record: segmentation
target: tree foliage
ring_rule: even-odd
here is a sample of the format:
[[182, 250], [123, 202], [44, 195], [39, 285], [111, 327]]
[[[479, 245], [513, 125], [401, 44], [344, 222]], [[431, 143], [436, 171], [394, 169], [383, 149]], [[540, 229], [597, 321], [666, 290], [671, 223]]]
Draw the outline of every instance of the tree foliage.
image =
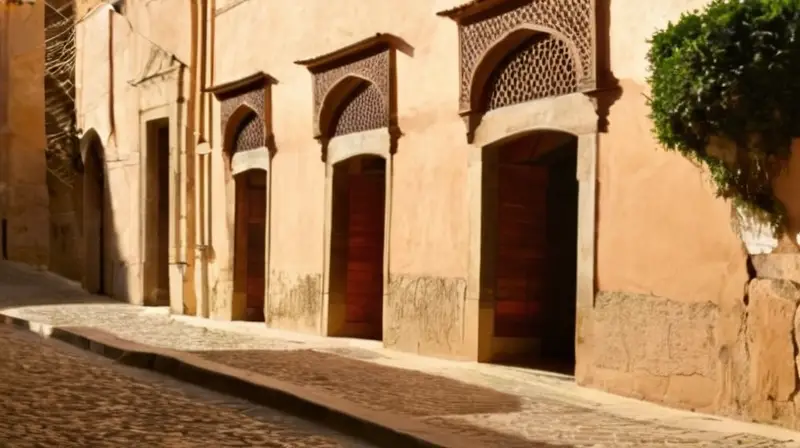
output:
[[[708, 168], [720, 196], [731, 199], [780, 227], [784, 218], [783, 206], [775, 197], [771, 184], [789, 157], [792, 138], [800, 136], [800, 0], [715, 0], [703, 10], [683, 14], [678, 21], [652, 35], [648, 56], [651, 92], [649, 102], [656, 138], [666, 149], [676, 151]], [[727, 163], [709, 153], [709, 144], [714, 138], [730, 142], [735, 151]]]

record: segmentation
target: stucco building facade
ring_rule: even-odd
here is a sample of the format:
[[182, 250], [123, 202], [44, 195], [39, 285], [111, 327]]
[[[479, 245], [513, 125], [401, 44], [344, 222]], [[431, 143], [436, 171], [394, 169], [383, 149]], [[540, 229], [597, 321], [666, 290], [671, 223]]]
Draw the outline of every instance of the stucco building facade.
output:
[[775, 254], [749, 257], [732, 223], [731, 205], [716, 198], [701, 169], [658, 148], [653, 140], [646, 102], [646, 41], [653, 31], [704, 1], [654, 2], [587, 0], [484, 0], [326, 1], [309, 6], [296, 2], [165, 0], [88, 8], [78, 25], [77, 106], [83, 165], [83, 226], [90, 238], [83, 239], [85, 287], [139, 304], [169, 304], [173, 312], [224, 320], [256, 320], [286, 330], [382, 340], [387, 347], [428, 355], [486, 362], [524, 361], [535, 366], [567, 365], [581, 384], [672, 405], [800, 427], [796, 415], [795, 315], [800, 296], [795, 283], [796, 244], [784, 241]]
[[40, 1], [33, 4], [0, 4], [0, 247], [4, 258], [40, 266], [47, 266], [49, 258], [49, 228], [48, 194], [46, 183], [44, 100], [44, 69], [45, 51], [44, 6]]

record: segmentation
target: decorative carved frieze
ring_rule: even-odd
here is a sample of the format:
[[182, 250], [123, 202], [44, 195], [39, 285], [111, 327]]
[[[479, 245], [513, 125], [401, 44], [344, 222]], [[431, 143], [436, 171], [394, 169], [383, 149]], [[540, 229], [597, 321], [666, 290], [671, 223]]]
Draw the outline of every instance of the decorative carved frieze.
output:
[[313, 79], [314, 136], [325, 141], [335, 136], [378, 129], [385, 127], [394, 133], [395, 125], [395, 79], [394, 66], [396, 37], [386, 34], [379, 34], [331, 53], [311, 59], [295, 62], [306, 67], [311, 72]]
[[225, 151], [232, 155], [237, 152], [263, 147], [267, 147], [270, 151], [274, 151], [273, 138], [271, 127], [271, 85], [278, 83], [275, 79], [264, 73], [260, 72], [239, 80], [209, 88], [207, 92], [213, 93], [221, 104], [221, 125], [225, 139]]

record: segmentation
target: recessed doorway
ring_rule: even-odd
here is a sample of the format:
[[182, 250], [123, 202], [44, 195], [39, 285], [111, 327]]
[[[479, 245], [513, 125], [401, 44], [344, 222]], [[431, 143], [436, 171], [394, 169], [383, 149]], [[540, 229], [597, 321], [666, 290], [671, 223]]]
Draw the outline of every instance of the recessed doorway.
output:
[[88, 292], [94, 294], [111, 295], [113, 282], [110, 251], [111, 247], [111, 231], [108, 200], [106, 181], [107, 176], [104, 159], [103, 148], [98, 136], [90, 136], [84, 160], [83, 189], [83, 232], [85, 259], [84, 286]]
[[493, 350], [497, 362], [521, 363], [564, 373], [573, 373], [575, 360], [575, 332], [577, 280], [578, 186], [576, 175], [577, 153], [577, 138], [569, 134], [547, 131], [520, 137], [486, 149], [484, 169], [484, 221], [487, 227], [484, 244], [490, 253], [487, 266], [495, 295]]
[[169, 266], [168, 262], [169, 244], [169, 124], [167, 117], [147, 122], [147, 131], [145, 189], [145, 216], [144, 293], [144, 305], [168, 306], [170, 302], [169, 291]]
[[383, 333], [384, 255], [386, 193], [386, 161], [383, 157], [363, 155], [347, 159], [334, 165], [333, 172], [333, 195], [332, 200], [330, 270], [330, 295], [344, 300], [344, 322], [333, 335], [381, 340]]
[[236, 192], [234, 266], [234, 283], [235, 299], [238, 303], [234, 303], [234, 318], [240, 320], [264, 322], [266, 251], [267, 172], [259, 169], [250, 169], [234, 176]]

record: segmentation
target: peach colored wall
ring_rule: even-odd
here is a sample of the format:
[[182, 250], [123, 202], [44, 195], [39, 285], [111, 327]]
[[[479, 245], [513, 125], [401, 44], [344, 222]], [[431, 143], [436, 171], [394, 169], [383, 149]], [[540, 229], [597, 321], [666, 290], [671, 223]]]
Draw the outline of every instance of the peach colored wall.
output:
[[8, 221], [8, 258], [40, 266], [46, 266], [49, 258], [49, 225], [48, 195], [46, 185], [44, 103], [44, 3], [38, 2], [33, 5], [5, 5], [0, 12], [6, 14], [7, 51], [9, 76], [5, 81], [7, 96], [0, 105], [7, 108], [8, 123], [0, 123], [0, 134], [4, 133], [1, 151], [7, 151], [3, 169], [0, 169], [0, 180], [6, 203], [5, 217]]
[[[418, 282], [452, 283], [447, 300], [452, 309], [447, 322], [436, 322], [426, 318], [420, 323], [407, 314], [407, 328], [389, 344], [407, 349], [444, 353], [458, 350], [461, 300], [459, 285], [465, 283], [467, 256], [466, 199], [466, 170], [468, 150], [463, 122], [458, 116], [458, 34], [454, 23], [437, 17], [434, 12], [457, 5], [458, 1], [408, 1], [387, 3], [343, 0], [317, 3], [312, 8], [296, 3], [233, 2], [233, 7], [219, 5], [216, 23], [215, 84], [236, 80], [261, 69], [280, 81], [273, 89], [273, 127], [278, 151], [272, 163], [270, 299], [272, 306], [294, 315], [273, 325], [309, 331], [320, 331], [319, 304], [309, 304], [304, 311], [293, 309], [292, 302], [303, 301], [309, 290], [318, 295], [323, 267], [324, 182], [325, 174], [319, 143], [313, 139], [311, 74], [293, 61], [325, 54], [379, 32], [392, 33], [407, 41], [414, 48], [413, 57], [397, 52], [398, 124], [403, 133], [394, 160], [393, 206], [391, 219], [390, 268], [396, 287], [411, 288], [399, 281], [408, 276]], [[218, 271], [226, 269], [230, 252], [224, 245], [230, 234], [224, 225], [214, 225]], [[441, 299], [423, 285], [418, 296], [406, 294], [406, 303], [416, 303], [417, 309], [405, 309], [418, 317], [422, 301], [434, 303]], [[438, 325], [454, 327], [446, 336], [425, 334], [426, 328]], [[212, 182], [223, 182], [222, 163], [216, 163]], [[270, 30], [254, 34], [254, 29]], [[219, 142], [214, 148], [219, 155]]]
[[[424, 320], [424, 326], [449, 325], [453, 331], [444, 335], [426, 334], [422, 325], [386, 342], [400, 348], [434, 353], [459, 352], [462, 298], [459, 286], [467, 271], [466, 181], [467, 148], [462, 121], [457, 117], [458, 73], [458, 38], [455, 24], [435, 16], [435, 12], [461, 3], [414, 1], [376, 4], [344, 0], [315, 5], [314, 9], [291, 4], [232, 3], [220, 6], [216, 24], [216, 83], [237, 79], [261, 69], [280, 81], [273, 89], [273, 125], [279, 150], [272, 164], [272, 232], [270, 301], [296, 301], [299, 293], [292, 283], [305, 279], [317, 280], [322, 270], [323, 170], [318, 143], [312, 139], [311, 76], [292, 61], [324, 54], [378, 32], [388, 32], [403, 38], [415, 49], [412, 58], [398, 52], [398, 122], [403, 133], [394, 162], [393, 206], [391, 219], [390, 276], [415, 285], [447, 279], [449, 299], [435, 298], [435, 290], [423, 288], [425, 298], [399, 293], [407, 303], [439, 303], [440, 321]], [[611, 3], [611, 64], [614, 75], [622, 81], [622, 97], [611, 107], [609, 132], [600, 139], [597, 284], [600, 290], [650, 294], [682, 302], [722, 302], [740, 299], [746, 278], [741, 245], [729, 226], [730, 206], [717, 199], [697, 168], [676, 156], [659, 150], [652, 140], [644, 97], [646, 40], [654, 30], [687, 9], [701, 6], [702, 2], [670, 2], [647, 6], [628, 1]], [[318, 331], [320, 323], [310, 316], [298, 327], [294, 318], [278, 325]], [[217, 225], [215, 242], [229, 238], [224, 226]], [[222, 164], [217, 162], [214, 183], [222, 180]], [[221, 268], [230, 262], [223, 256], [216, 258]], [[411, 315], [420, 320], [406, 305], [400, 314]], [[269, 29], [268, 33], [251, 33], [252, 28]], [[217, 254], [230, 253], [222, 247], [217, 247]]]
[[[631, 2], [611, 2], [610, 53], [612, 72], [622, 83], [622, 98], [611, 108], [609, 133], [601, 136], [600, 155], [600, 199], [598, 233], [598, 287], [602, 290], [624, 290], [692, 301], [718, 300], [741, 295], [741, 272], [743, 260], [739, 241], [730, 228], [730, 205], [715, 198], [710, 183], [695, 166], [676, 154], [663, 151], [653, 141], [646, 103], [646, 41], [656, 29], [664, 27], [668, 21], [677, 19], [681, 12], [699, 8], [706, 4], [706, 0], [675, 0], [650, 4]], [[685, 271], [690, 264], [692, 273]]]
[[610, 53], [612, 73], [620, 80], [621, 96], [610, 108], [608, 133], [600, 135], [598, 179], [597, 270], [597, 295], [591, 315], [593, 343], [590, 358], [578, 361], [587, 367], [577, 379], [582, 383], [624, 394], [694, 409], [739, 414], [741, 401], [754, 399], [746, 372], [750, 361], [743, 334], [751, 334], [744, 323], [747, 300], [747, 254], [732, 225], [731, 203], [716, 198], [711, 182], [700, 169], [676, 154], [663, 151], [653, 140], [646, 102], [646, 41], [656, 29], [679, 17], [681, 12], [704, 6], [705, 0], [687, 0], [663, 2], [611, 2]]

